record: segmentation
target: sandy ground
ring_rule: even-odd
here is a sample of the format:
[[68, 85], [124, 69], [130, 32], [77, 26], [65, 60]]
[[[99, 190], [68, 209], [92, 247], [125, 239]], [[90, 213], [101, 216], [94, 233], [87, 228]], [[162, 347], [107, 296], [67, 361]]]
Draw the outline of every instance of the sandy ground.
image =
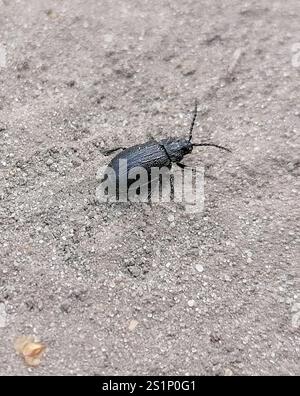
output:
[[[299, 346], [300, 307], [299, 278], [299, 189], [300, 61], [299, 0], [283, 1], [139, 0], [59, 0], [0, 0], [0, 140], [1, 197], [0, 338], [0, 374], [19, 375], [72, 374], [95, 375], [101, 374], [300, 375]], [[131, 145], [148, 140], [150, 136], [158, 138], [187, 135], [195, 96], [200, 101], [200, 112], [195, 129], [195, 139], [223, 144], [233, 150], [232, 155], [213, 149], [197, 148], [185, 161], [186, 165], [205, 166], [205, 211], [190, 215], [181, 204], [110, 206], [98, 203], [95, 196], [97, 169], [109, 161], [100, 151], [118, 145]], [[14, 340], [21, 335], [33, 335], [48, 347], [38, 368], [28, 368], [14, 350]]]

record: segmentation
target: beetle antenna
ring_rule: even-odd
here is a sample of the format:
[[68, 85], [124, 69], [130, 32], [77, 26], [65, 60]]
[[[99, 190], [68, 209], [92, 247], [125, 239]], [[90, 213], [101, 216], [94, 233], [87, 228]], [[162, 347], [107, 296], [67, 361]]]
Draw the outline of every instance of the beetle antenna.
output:
[[189, 141], [193, 140], [192, 139], [192, 134], [195, 122], [197, 115], [197, 100], [195, 100], [195, 104], [193, 117], [192, 122], [190, 127], [189, 136]]
[[226, 151], [231, 152], [231, 150], [225, 147], [218, 145], [210, 143], [193, 143], [193, 146], [210, 146], [218, 148]]

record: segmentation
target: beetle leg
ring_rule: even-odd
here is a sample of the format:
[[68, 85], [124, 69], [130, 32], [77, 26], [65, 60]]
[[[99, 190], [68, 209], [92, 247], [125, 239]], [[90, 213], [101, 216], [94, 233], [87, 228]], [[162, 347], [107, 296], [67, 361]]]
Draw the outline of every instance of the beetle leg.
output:
[[108, 156], [114, 152], [120, 150], [120, 149], [124, 150], [127, 148], [125, 147], [118, 147], [111, 149], [102, 151], [101, 153], [105, 156]]
[[175, 164], [182, 169], [187, 168], [187, 165], [183, 164], [178, 162], [178, 163]]
[[175, 193], [174, 178], [174, 174], [171, 173], [170, 178], [170, 199], [172, 203], [174, 201]]
[[195, 168], [193, 168], [182, 163], [176, 163], [177, 166], [182, 169], [190, 169], [195, 170]]

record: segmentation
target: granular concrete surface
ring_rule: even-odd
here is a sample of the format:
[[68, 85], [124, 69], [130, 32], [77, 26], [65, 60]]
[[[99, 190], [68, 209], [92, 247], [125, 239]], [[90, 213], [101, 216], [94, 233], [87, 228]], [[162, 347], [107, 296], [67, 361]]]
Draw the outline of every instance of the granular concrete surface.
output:
[[[300, 60], [300, 1], [180, 0], [100, 0], [0, 0], [0, 27], [1, 230], [0, 305], [0, 375], [300, 375], [299, 338], [300, 315], [299, 272], [299, 194]], [[231, 148], [232, 154], [214, 148], [198, 147], [183, 162], [189, 166], [205, 168], [205, 203], [203, 212], [191, 213], [185, 203], [133, 204], [103, 204], [96, 199], [97, 171], [111, 159], [103, 151], [116, 146], [128, 146], [169, 136], [188, 136], [195, 98], [199, 100], [199, 112], [194, 131], [194, 141], [212, 142]], [[38, 367], [29, 367], [14, 349], [15, 340], [22, 335], [33, 336], [47, 347]]]

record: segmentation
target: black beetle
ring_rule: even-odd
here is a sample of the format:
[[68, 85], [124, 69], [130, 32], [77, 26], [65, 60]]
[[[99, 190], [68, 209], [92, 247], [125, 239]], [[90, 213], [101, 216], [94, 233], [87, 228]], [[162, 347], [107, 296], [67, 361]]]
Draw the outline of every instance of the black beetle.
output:
[[[197, 113], [197, 102], [196, 100], [193, 118], [191, 124], [188, 138], [181, 138], [171, 137], [163, 139], [159, 141], [153, 140], [127, 148], [123, 147], [119, 147], [103, 152], [104, 155], [108, 155], [118, 150], [123, 149], [110, 162], [107, 166], [113, 169], [116, 175], [116, 187], [118, 192], [120, 176], [123, 177], [123, 174], [119, 176], [119, 161], [124, 158], [127, 162], [127, 188], [136, 180], [128, 179], [128, 174], [130, 170], [137, 167], [141, 167], [145, 169], [150, 177], [151, 168], [156, 167], [160, 168], [164, 167], [171, 169], [173, 163], [177, 164], [181, 169], [185, 168], [185, 165], [180, 162], [186, 154], [190, 154], [195, 146], [211, 146], [231, 152], [229, 149], [222, 146], [211, 143], [192, 143], [192, 135]], [[105, 177], [102, 181], [106, 180], [108, 176]], [[125, 177], [126, 170], [124, 174]]]

